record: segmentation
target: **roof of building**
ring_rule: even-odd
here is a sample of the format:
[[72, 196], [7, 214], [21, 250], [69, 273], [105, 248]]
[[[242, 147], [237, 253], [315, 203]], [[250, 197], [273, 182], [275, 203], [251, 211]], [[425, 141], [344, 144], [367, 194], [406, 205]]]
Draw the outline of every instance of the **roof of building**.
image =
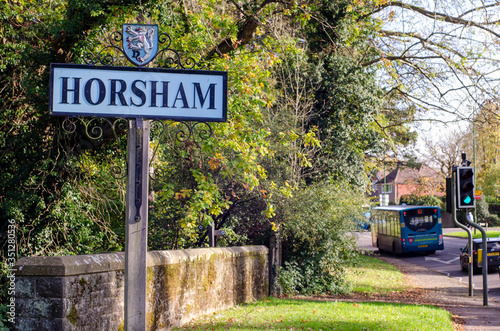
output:
[[[418, 167], [412, 167], [408, 166], [401, 162], [398, 162], [396, 166], [390, 169], [382, 170], [378, 171], [376, 175], [379, 184], [386, 183], [392, 183], [401, 184], [418, 179], [423, 178], [434, 178], [438, 177], [439, 173], [435, 170], [428, 166], [423, 163]], [[386, 174], [386, 178], [384, 182], [384, 172]]]

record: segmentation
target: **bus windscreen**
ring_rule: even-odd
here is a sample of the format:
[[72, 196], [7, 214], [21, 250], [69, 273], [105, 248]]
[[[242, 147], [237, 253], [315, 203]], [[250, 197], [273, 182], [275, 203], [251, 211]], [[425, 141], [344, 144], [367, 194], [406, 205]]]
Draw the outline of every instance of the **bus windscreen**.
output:
[[418, 232], [429, 231], [435, 226], [438, 221], [438, 214], [436, 209], [415, 209], [411, 210], [403, 211], [403, 217], [406, 227], [413, 231]]

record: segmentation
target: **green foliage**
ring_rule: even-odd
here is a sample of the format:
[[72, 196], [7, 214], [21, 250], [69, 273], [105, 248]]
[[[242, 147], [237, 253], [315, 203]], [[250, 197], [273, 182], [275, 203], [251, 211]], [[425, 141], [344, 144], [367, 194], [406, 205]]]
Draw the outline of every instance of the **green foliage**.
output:
[[401, 196], [400, 200], [400, 204], [412, 205], [427, 206], [437, 206], [441, 208], [443, 207], [443, 199], [433, 195], [419, 195], [411, 194], [409, 195], [405, 195]]
[[500, 216], [500, 204], [498, 204], [496, 200], [492, 202], [487, 200], [486, 201], [488, 204], [488, 208], [490, 213], [495, 215]]
[[340, 54], [332, 54], [323, 59], [324, 63], [320, 73], [322, 78], [321, 85], [316, 94], [316, 104], [318, 116], [310, 123], [319, 127], [319, 135], [323, 146], [321, 157], [316, 159], [316, 166], [325, 169], [324, 174], [329, 174], [337, 178], [347, 178], [353, 185], [362, 185], [366, 180], [364, 173], [364, 160], [366, 151], [379, 148], [378, 141], [379, 133], [372, 124], [374, 116], [378, 113], [381, 106], [381, 91], [377, 88], [374, 78], [369, 74], [350, 57]]
[[346, 282], [343, 276], [333, 275], [329, 272], [325, 272], [321, 261], [316, 261], [312, 258], [304, 263], [306, 264], [300, 266], [295, 262], [285, 262], [284, 267], [281, 268], [278, 282], [285, 294], [293, 295], [297, 294], [308, 295], [324, 293], [335, 294], [340, 294], [349, 293], [351, 290], [350, 284]]
[[279, 278], [278, 282], [283, 292], [290, 295], [295, 295], [300, 293], [300, 290], [304, 288], [304, 278], [305, 276], [302, 268], [299, 268], [298, 263], [294, 261], [290, 262], [285, 262], [284, 265], [279, 272]]
[[364, 200], [363, 194], [345, 183], [337, 183], [321, 182], [304, 188], [296, 193], [294, 197], [288, 201], [284, 211], [286, 221], [282, 224], [284, 237], [283, 244], [285, 266], [281, 272], [280, 283], [284, 286], [284, 290], [290, 293], [300, 293], [304, 294], [319, 293], [342, 293], [348, 291], [349, 287], [345, 280], [345, 268], [356, 255], [355, 244], [355, 238], [348, 233], [357, 227], [356, 220], [364, 218], [362, 207]]
[[477, 221], [480, 222], [487, 222], [489, 227], [490, 226], [496, 226], [500, 225], [500, 220], [497, 214], [490, 213], [489, 208], [489, 206], [486, 200], [482, 199], [480, 200], [476, 200], [476, 209]]
[[488, 165], [488, 167], [481, 167], [478, 178], [476, 180], [476, 186], [483, 191], [483, 195], [487, 200], [494, 201], [498, 201], [498, 196], [499, 196], [498, 192], [500, 192], [500, 167], [495, 164], [491, 165]]

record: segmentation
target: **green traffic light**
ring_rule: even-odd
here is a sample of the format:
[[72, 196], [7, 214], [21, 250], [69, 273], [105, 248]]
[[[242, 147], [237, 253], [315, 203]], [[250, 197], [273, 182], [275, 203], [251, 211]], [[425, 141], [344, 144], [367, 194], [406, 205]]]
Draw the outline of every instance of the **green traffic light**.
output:
[[475, 208], [475, 204], [474, 187], [475, 189], [474, 180], [474, 168], [467, 166], [463, 166], [461, 167], [457, 167], [457, 171], [456, 175], [457, 183], [456, 182], [458, 208]]

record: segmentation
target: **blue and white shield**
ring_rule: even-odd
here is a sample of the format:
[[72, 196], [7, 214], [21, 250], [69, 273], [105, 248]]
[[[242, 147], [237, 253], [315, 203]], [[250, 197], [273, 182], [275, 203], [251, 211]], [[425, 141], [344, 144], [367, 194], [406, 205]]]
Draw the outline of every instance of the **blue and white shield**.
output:
[[128, 24], [123, 24], [122, 28], [123, 44], [123, 50], [128, 60], [137, 66], [144, 66], [154, 59], [158, 51], [158, 25]]

